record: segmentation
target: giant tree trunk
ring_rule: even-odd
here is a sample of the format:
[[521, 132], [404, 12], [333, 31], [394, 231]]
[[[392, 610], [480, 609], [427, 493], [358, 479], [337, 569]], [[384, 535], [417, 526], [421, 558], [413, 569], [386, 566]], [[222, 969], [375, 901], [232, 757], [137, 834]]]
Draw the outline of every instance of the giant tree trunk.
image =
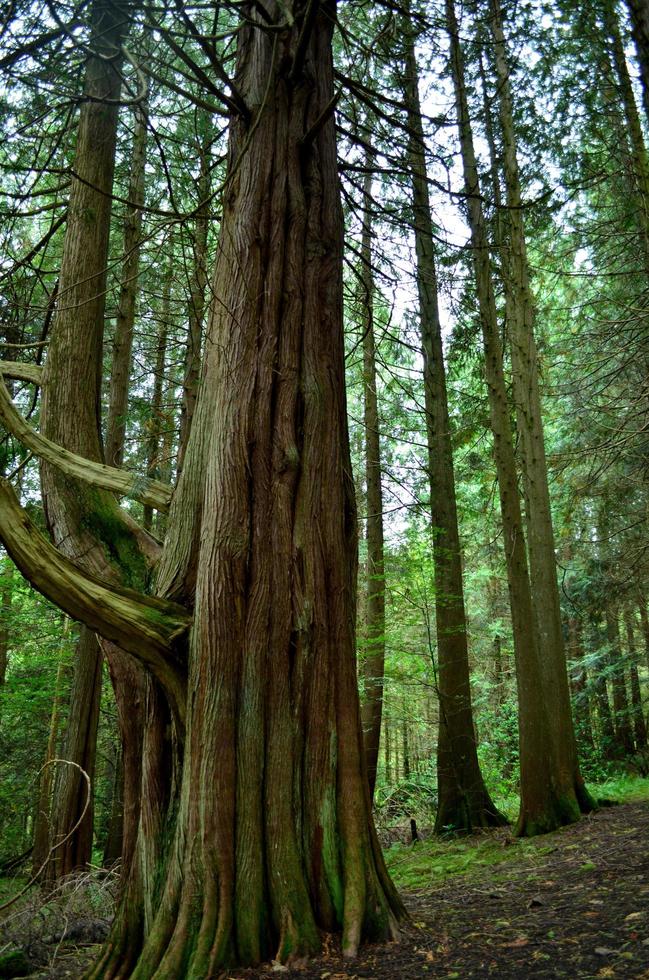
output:
[[568, 795], [575, 798], [582, 812], [589, 812], [595, 805], [580, 775], [572, 715], [561, 616], [539, 384], [539, 370], [534, 328], [534, 301], [530, 286], [510, 79], [499, 0], [491, 0], [495, 63], [499, 98], [499, 114], [503, 146], [503, 163], [508, 211], [509, 255], [503, 266], [510, 294], [508, 305], [512, 368], [512, 383], [518, 433], [520, 438], [525, 501], [530, 577], [544, 693], [547, 703], [552, 705], [552, 724], [559, 778]]
[[[113, 939], [93, 976], [208, 978], [230, 963], [255, 963], [272, 955], [288, 961], [319, 949], [319, 928], [342, 931], [344, 953], [354, 954], [361, 939], [390, 937], [403, 910], [388, 878], [372, 824], [365, 769], [354, 656], [356, 521], [346, 423], [342, 321], [342, 222], [336, 165], [331, 45], [334, 5], [316, 2], [298, 12], [280, 34], [257, 30], [258, 3], [239, 30], [237, 87], [253, 118], [234, 117], [214, 292], [219, 298], [210, 321], [199, 401], [164, 548], [183, 552], [164, 557], [159, 581], [178, 594], [197, 588], [189, 660], [187, 733], [175, 827], [163, 826], [158, 879], [145, 871], [142, 883], [147, 920], [141, 953], [131, 926], [139, 914], [126, 897]], [[197, 562], [172, 526], [182, 514], [190, 544], [201, 537]], [[156, 829], [143, 823], [138, 848], [155, 848]], [[282, 6], [261, 1], [270, 17], [281, 16]], [[140, 952], [135, 968], [123, 966]]]
[[503, 527], [517, 672], [521, 782], [521, 806], [516, 831], [523, 836], [546, 832], [580, 817], [573, 771], [567, 772], [560, 762], [560, 753], [551, 728], [549, 700], [539, 694], [544, 691], [542, 670], [527, 561], [501, 346], [494, 290], [491, 278], [490, 255], [466, 91], [463, 53], [453, 0], [446, 0], [447, 23], [451, 44], [451, 65], [460, 138], [476, 286], [484, 345], [486, 377]]
[[380, 741], [383, 698], [385, 647], [385, 591], [383, 527], [383, 504], [381, 486], [381, 463], [375, 350], [372, 257], [372, 218], [371, 214], [372, 158], [368, 153], [365, 160], [366, 172], [364, 190], [364, 201], [359, 298], [360, 320], [363, 342], [363, 375], [366, 493], [367, 586], [365, 612], [366, 653], [363, 667], [365, 697], [362, 712], [366, 765], [371, 799], [374, 794]]
[[466, 621], [449, 415], [441, 328], [438, 305], [434, 241], [426, 166], [425, 145], [418, 86], [418, 68], [411, 25], [405, 25], [404, 100], [408, 112], [409, 136], [408, 158], [412, 190], [421, 340], [424, 362], [424, 383], [431, 517], [434, 547], [436, 628], [438, 660], [439, 727], [437, 755], [438, 804], [435, 829], [439, 833], [450, 828], [461, 830], [505, 824], [506, 820], [493, 804], [483, 780], [478, 761], [472, 709]]

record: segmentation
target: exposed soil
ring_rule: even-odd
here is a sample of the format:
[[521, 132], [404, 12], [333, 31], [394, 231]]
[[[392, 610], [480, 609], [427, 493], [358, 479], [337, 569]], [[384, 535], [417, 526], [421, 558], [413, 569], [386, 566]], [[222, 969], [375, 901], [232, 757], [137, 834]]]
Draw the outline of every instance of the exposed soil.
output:
[[[350, 964], [334, 953], [311, 963], [303, 970], [231, 971], [222, 980], [279, 976], [304, 980], [413, 980], [424, 977], [464, 978], [493, 976], [501, 980], [533, 978], [649, 978], [649, 806], [645, 803], [602, 808], [598, 813], [556, 833], [534, 840], [540, 854], [477, 872], [435, 881], [424, 891], [402, 893], [413, 921], [399, 943], [363, 949], [358, 959]], [[508, 832], [491, 832], [505, 846], [514, 846]], [[555, 850], [544, 854], [550, 844]]]
[[[221, 974], [219, 980], [254, 980], [280, 976], [289, 980], [413, 980], [424, 977], [496, 977], [500, 980], [535, 978], [649, 978], [649, 805], [642, 803], [605, 808], [575, 825], [532, 841], [533, 847], [514, 861], [473, 872], [431, 881], [427, 889], [403, 894], [412, 919], [399, 943], [363, 948], [357, 960], [347, 963], [331, 943], [325, 955], [299, 969], [270, 964], [258, 970], [234, 970]], [[79, 977], [83, 967], [71, 950], [57, 961], [56, 970], [39, 977]], [[507, 831], [490, 832], [504, 847], [516, 847]], [[77, 951], [86, 957], [92, 950]]]

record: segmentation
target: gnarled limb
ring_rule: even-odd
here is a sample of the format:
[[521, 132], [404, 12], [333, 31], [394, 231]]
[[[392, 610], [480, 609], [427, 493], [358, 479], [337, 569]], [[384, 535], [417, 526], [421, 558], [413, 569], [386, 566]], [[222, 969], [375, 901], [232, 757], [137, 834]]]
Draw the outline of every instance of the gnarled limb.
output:
[[160, 510], [167, 510], [171, 499], [172, 489], [162, 482], [145, 478], [80, 456], [58, 445], [32, 429], [15, 407], [4, 382], [0, 381], [0, 420], [7, 430], [36, 455], [67, 475], [101, 488], [138, 501]]
[[2, 376], [31, 383], [38, 386], [42, 385], [42, 367], [37, 364], [2, 360], [0, 363], [0, 372]]
[[68, 614], [118, 645], [148, 667], [162, 684], [182, 721], [185, 711], [185, 687], [182, 651], [192, 618], [184, 608], [174, 603], [117, 586], [108, 586], [82, 571], [44, 538], [21, 506], [10, 483], [3, 479], [0, 483], [0, 538], [12, 560], [34, 588]]

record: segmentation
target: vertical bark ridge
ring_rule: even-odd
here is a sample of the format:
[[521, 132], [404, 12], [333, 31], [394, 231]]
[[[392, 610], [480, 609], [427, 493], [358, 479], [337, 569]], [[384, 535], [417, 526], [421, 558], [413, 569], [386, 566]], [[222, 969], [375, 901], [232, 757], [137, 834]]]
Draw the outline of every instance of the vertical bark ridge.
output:
[[[346, 427], [342, 330], [342, 219], [338, 193], [333, 120], [329, 117], [312, 137], [304, 138], [333, 95], [330, 8], [323, 3], [318, 9], [301, 76], [294, 80], [287, 68], [296, 49], [299, 23], [273, 44], [249, 23], [242, 27], [237, 84], [253, 110], [265, 104], [250, 138], [241, 119], [232, 122], [230, 166], [214, 283], [215, 302], [207, 334], [203, 383], [178, 492], [196, 501], [195, 485], [182, 486], [200, 454], [205, 464], [200, 550], [196, 572], [195, 619], [190, 648], [189, 718], [180, 806], [167, 881], [133, 977], [207, 977], [229, 962], [255, 963], [271, 954], [287, 962], [315, 952], [320, 945], [319, 928], [342, 929], [345, 953], [353, 955], [362, 936], [390, 936], [403, 910], [388, 878], [372, 827], [363, 756], [354, 653], [356, 522]], [[209, 388], [209, 435], [193, 436]]]

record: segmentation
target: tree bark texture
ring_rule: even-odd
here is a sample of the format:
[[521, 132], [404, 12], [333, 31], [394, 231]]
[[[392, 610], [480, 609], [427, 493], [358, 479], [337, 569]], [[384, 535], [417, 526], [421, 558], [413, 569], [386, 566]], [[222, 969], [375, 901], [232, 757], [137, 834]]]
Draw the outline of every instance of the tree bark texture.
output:
[[363, 340], [363, 374], [366, 498], [367, 581], [365, 605], [365, 634], [366, 650], [363, 668], [365, 697], [362, 712], [366, 764], [371, 799], [374, 795], [380, 742], [383, 699], [385, 648], [385, 597], [383, 507], [381, 484], [381, 459], [374, 326], [374, 316], [372, 260], [372, 226], [371, 203], [372, 179], [372, 156], [368, 154], [365, 161], [364, 201], [359, 292], [359, 318]]
[[[189, 662], [187, 734], [175, 818], [156, 828], [142, 821], [139, 839], [145, 910], [141, 951], [130, 928], [136, 914], [127, 897], [111, 941], [93, 976], [208, 978], [230, 962], [252, 964], [272, 955], [285, 962], [317, 951], [320, 929], [342, 931], [344, 954], [353, 956], [361, 939], [392, 936], [403, 909], [389, 881], [371, 820], [355, 669], [356, 516], [346, 424], [342, 322], [342, 226], [333, 117], [332, 4], [317, 2], [297, 11], [280, 34], [257, 30], [254, 8], [240, 28], [236, 86], [251, 114], [233, 119], [222, 228], [214, 279], [215, 304], [208, 329], [201, 387], [182, 474], [169, 519], [182, 512], [184, 533], [169, 526], [158, 587], [178, 596], [196, 593]], [[145, 742], [144, 768], [155, 750], [147, 739], [159, 709], [154, 708]], [[281, 16], [280, 5], [263, 3], [270, 17]], [[154, 873], [147, 850], [160, 856]]]
[[412, 188], [412, 204], [416, 249], [421, 343], [424, 361], [424, 382], [435, 578], [435, 602], [438, 669], [439, 723], [437, 756], [438, 804], [435, 827], [437, 833], [453, 829], [469, 831], [473, 828], [502, 825], [507, 821], [491, 801], [479, 767], [472, 709], [466, 620], [451, 438], [441, 327], [438, 304], [436, 263], [426, 164], [425, 143], [418, 86], [418, 68], [411, 25], [405, 25], [405, 46], [403, 90], [409, 125], [408, 161]]

